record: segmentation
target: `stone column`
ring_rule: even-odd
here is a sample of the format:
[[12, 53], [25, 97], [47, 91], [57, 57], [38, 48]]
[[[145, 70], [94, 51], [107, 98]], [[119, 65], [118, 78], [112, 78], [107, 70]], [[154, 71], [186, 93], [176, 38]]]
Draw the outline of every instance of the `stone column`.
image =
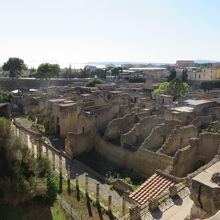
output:
[[158, 200], [156, 199], [150, 199], [149, 202], [149, 209], [152, 210], [156, 209], [158, 206]]
[[55, 171], [55, 154], [52, 150], [52, 163], [53, 171]]
[[36, 140], [37, 144], [36, 142], [37, 148], [37, 157], [40, 158], [41, 158], [42, 154], [42, 147], [41, 143], [39, 139]]
[[141, 220], [140, 210], [141, 212], [141, 210], [139, 206], [134, 206], [136, 207], [132, 207], [129, 209], [130, 215], [130, 220]]
[[178, 188], [174, 185], [172, 186], [170, 186], [169, 189], [169, 196], [172, 198], [176, 196], [178, 192], [177, 189]]
[[77, 173], [75, 178], [76, 180], [76, 190], [79, 191], [79, 175]]
[[88, 174], [86, 174], [85, 177], [85, 193], [88, 194]]
[[71, 188], [70, 175], [70, 167], [68, 164], [67, 169], [67, 191], [70, 196], [71, 193]]
[[125, 216], [126, 212], [126, 201], [124, 197], [122, 199], [122, 216]]
[[48, 151], [49, 151], [47, 147], [46, 148], [46, 158], [49, 159], [49, 155]]
[[110, 194], [108, 197], [108, 212], [111, 212], [112, 208], [112, 196]]
[[62, 157], [63, 156], [59, 155], [59, 171], [62, 172]]
[[99, 203], [99, 183], [96, 183], [96, 202]]
[[31, 151], [32, 156], [34, 156], [35, 152], [33, 139], [30, 137]]

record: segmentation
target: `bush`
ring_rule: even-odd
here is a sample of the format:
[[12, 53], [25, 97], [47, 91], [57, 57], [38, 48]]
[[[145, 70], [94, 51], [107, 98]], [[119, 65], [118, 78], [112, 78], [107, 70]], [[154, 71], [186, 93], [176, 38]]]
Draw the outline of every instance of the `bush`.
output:
[[47, 158], [43, 157], [37, 159], [38, 166], [37, 170], [38, 172], [38, 176], [42, 178], [44, 177], [48, 177], [46, 176], [50, 175], [50, 162]]
[[101, 84], [104, 82], [100, 79], [98, 78], [94, 78], [86, 82], [85, 86], [88, 87], [95, 87], [96, 84]]
[[0, 198], [0, 202], [3, 204], [12, 205], [10, 204], [17, 205], [26, 199], [30, 200], [34, 198], [40, 199], [40, 201], [44, 201], [51, 206], [55, 200], [57, 192], [53, 176], [51, 174], [50, 169], [50, 165], [49, 161], [45, 158], [37, 159], [30, 155], [29, 149], [27, 147], [18, 137], [15, 137], [9, 133], [11, 133], [10, 126], [10, 121], [4, 118], [0, 118]]
[[12, 93], [1, 90], [0, 91], [0, 102], [11, 102], [12, 97], [13, 99], [13, 94]]
[[53, 205], [56, 200], [57, 193], [57, 189], [56, 184], [54, 178], [53, 178], [50, 176], [48, 176], [47, 179], [47, 190], [46, 194], [47, 200], [47, 204], [51, 206], [52, 205]]

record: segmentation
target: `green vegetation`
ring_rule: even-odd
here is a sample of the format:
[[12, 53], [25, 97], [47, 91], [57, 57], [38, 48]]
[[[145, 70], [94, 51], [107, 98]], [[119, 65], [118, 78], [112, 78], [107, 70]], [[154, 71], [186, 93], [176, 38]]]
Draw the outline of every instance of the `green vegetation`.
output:
[[4, 118], [0, 118], [0, 205], [12, 205], [16, 206], [19, 205], [25, 201], [38, 201], [42, 204], [48, 205], [52, 205], [56, 199], [57, 188], [53, 179], [54, 178], [50, 170], [50, 165], [49, 161], [45, 158], [39, 158], [37, 159], [30, 155], [29, 150], [26, 145], [23, 144], [19, 138], [13, 136], [11, 133], [10, 121]]
[[59, 75], [60, 69], [59, 65], [57, 64], [43, 63], [42, 65], [41, 63], [37, 69], [36, 75], [35, 75], [37, 78], [48, 79], [56, 77]]
[[96, 77], [86, 82], [85, 86], [88, 87], [95, 87], [96, 84], [101, 84], [104, 82], [102, 80]]
[[183, 71], [181, 77], [182, 82], [188, 83], [188, 73], [187, 75], [188, 70], [187, 69], [183, 69]]
[[176, 70], [175, 69], [171, 69], [170, 74], [168, 77], [167, 81], [169, 82], [176, 78], [177, 74], [176, 75]]
[[53, 218], [53, 220], [65, 220], [67, 219], [64, 213], [57, 202], [55, 202], [53, 207], [51, 207], [51, 211]]
[[26, 65], [22, 59], [13, 57], [14, 58], [9, 58], [7, 62], [3, 64], [2, 70], [3, 69], [5, 71], [9, 71], [9, 76], [13, 78], [20, 76], [24, 70], [27, 70], [27, 66]]
[[159, 94], [164, 94], [173, 96], [173, 100], [175, 101], [178, 97], [182, 97], [187, 95], [189, 90], [189, 85], [185, 82], [184, 82], [178, 77], [176, 77], [176, 78], [169, 82], [164, 82], [160, 84], [158, 88], [153, 91], [152, 96], [154, 97]]
[[0, 91], [0, 102], [11, 102], [12, 98], [13, 98], [13, 94], [12, 93], [1, 90]]

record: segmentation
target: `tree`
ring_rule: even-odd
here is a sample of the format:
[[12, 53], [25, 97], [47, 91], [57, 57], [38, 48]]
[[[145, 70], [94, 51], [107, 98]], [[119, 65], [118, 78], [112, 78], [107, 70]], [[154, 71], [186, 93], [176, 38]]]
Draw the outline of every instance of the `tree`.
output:
[[105, 69], [97, 68], [97, 69], [94, 73], [98, 78], [105, 79], [106, 77], [106, 70]]
[[169, 84], [171, 83], [167, 82], [162, 82], [164, 83], [160, 83], [158, 88], [156, 89], [152, 92], [152, 95], [155, 99], [156, 95], [161, 94], [169, 94]]
[[172, 80], [169, 84], [169, 94], [173, 96], [173, 100], [175, 101], [178, 97], [182, 97], [187, 95], [189, 89], [189, 85], [185, 82], [182, 82], [180, 78], [178, 77], [176, 77], [176, 78]]
[[110, 69], [112, 70], [111, 71], [112, 75], [116, 76], [120, 75], [118, 74], [122, 72], [122, 67], [114, 67]]
[[176, 78], [176, 74], [177, 76], [176, 71], [177, 70], [173, 69], [170, 71], [170, 75], [168, 77], [167, 81], [169, 82]]
[[188, 73], [187, 75], [188, 70], [187, 69], [183, 69], [183, 71], [181, 77], [182, 82], [186, 82], [187, 84], [188, 80]]
[[57, 64], [43, 63], [42, 65], [41, 63], [37, 69], [36, 77], [39, 78], [49, 79], [52, 78], [57, 77], [60, 71], [60, 66]]
[[158, 88], [153, 91], [152, 96], [154, 97], [159, 94], [164, 94], [173, 96], [173, 100], [175, 101], [178, 97], [182, 97], [187, 95], [189, 89], [189, 85], [187, 83], [180, 81], [182, 80], [178, 77], [176, 77], [176, 78], [169, 82], [165, 82], [160, 84]]
[[3, 68], [4, 71], [9, 71], [9, 76], [13, 78], [20, 76], [22, 73], [22, 71], [27, 70], [27, 67], [23, 60], [19, 58], [13, 57], [14, 58], [9, 58], [7, 62], [4, 63], [2, 68]]
[[69, 67], [64, 69], [62, 75], [62, 77], [67, 78], [73, 78], [73, 71], [70, 63]]

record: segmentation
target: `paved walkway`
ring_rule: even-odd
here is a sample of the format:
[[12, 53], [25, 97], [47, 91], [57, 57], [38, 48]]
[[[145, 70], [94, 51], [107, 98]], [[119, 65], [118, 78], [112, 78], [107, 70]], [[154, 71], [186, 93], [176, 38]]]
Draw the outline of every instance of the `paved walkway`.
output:
[[193, 202], [188, 196], [184, 198], [180, 204], [176, 204], [162, 214], [161, 220], [184, 220], [185, 217], [190, 214], [190, 210], [193, 204]]

